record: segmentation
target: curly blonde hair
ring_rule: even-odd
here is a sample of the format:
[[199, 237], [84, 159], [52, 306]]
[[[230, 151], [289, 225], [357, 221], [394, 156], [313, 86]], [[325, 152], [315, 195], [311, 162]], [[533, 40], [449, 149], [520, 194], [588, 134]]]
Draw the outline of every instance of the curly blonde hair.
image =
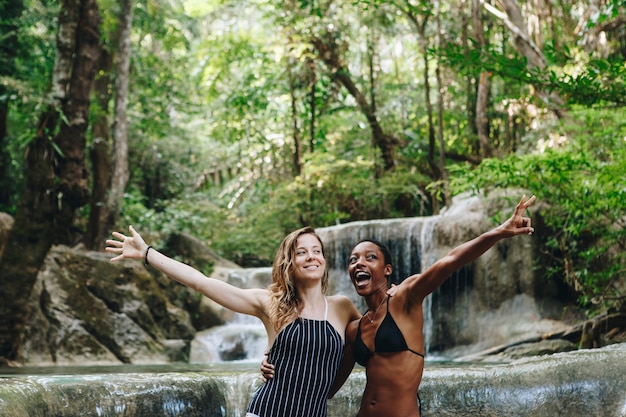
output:
[[[293, 274], [294, 268], [294, 260], [296, 251], [297, 241], [300, 236], [307, 234], [311, 234], [316, 237], [319, 242], [322, 249], [322, 254], [325, 258], [323, 242], [312, 227], [307, 226], [293, 232], [286, 236], [280, 245], [275, 256], [272, 268], [272, 283], [269, 288], [271, 294], [268, 313], [276, 331], [279, 331], [282, 327], [296, 318], [300, 300]], [[328, 272], [325, 267], [322, 282], [322, 291], [325, 295], [328, 285]]]

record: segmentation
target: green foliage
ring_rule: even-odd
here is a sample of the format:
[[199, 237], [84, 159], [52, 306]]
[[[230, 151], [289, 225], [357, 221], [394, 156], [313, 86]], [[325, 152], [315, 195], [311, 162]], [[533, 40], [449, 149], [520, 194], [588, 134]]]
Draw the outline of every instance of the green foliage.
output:
[[566, 74], [560, 75], [555, 72], [550, 72], [550, 87], [558, 90], [568, 97], [568, 101], [572, 104], [578, 104], [589, 106], [596, 104], [605, 105], [612, 105], [616, 104], [622, 106], [626, 103], [626, 68], [623, 58], [618, 59], [593, 59], [582, 69], [573, 74]]
[[232, 194], [216, 193], [217, 189], [192, 194], [183, 199], [168, 200], [160, 211], [142, 209], [142, 203], [128, 198], [124, 210], [125, 216], [124, 223], [134, 222], [150, 229], [164, 232], [185, 230], [207, 242], [221, 255], [244, 266], [267, 266], [271, 264], [275, 251], [285, 234], [303, 226], [323, 227], [349, 221], [423, 214], [427, 204], [420, 188], [429, 180], [416, 172], [399, 169], [379, 178], [374, 177], [373, 164], [360, 158], [355, 161], [348, 161], [322, 152], [305, 165], [302, 175], [291, 181], [277, 181], [259, 180], [243, 183], [236, 178], [229, 183], [241, 197], [233, 208], [228, 207], [233, 204]]
[[546, 251], [545, 265], [541, 265], [550, 276], [565, 280], [580, 296], [581, 303], [594, 302], [604, 307], [620, 303], [623, 298], [624, 284], [626, 233], [626, 189], [623, 182], [626, 177], [626, 126], [624, 110], [599, 112], [583, 111], [577, 112], [578, 121], [562, 127], [564, 131], [576, 129], [579, 133], [560, 149], [548, 149], [544, 152], [520, 156], [516, 155], [499, 160], [490, 158], [474, 169], [467, 166], [457, 166], [450, 170], [453, 176], [451, 186], [454, 192], [488, 190], [496, 188], [523, 188], [535, 193], [542, 204], [539, 214], [547, 229], [537, 233], [543, 237]]
[[514, 88], [521, 88], [526, 84], [530, 84], [536, 81], [536, 78], [528, 71], [526, 59], [515, 52], [508, 51], [504, 52], [495, 45], [489, 45], [483, 49], [478, 48], [473, 42], [469, 49], [464, 45], [453, 42], [448, 42], [437, 51], [432, 51], [433, 54], [439, 54], [442, 63], [452, 68], [456, 72], [473, 77], [477, 77], [481, 72], [486, 71], [490, 73], [492, 77], [499, 77], [508, 83], [512, 83]]
[[[6, 137], [0, 138], [1, 153], [0, 163], [7, 164], [0, 171], [0, 185], [5, 191], [13, 193], [8, 202], [0, 202], [0, 210], [14, 214], [17, 209], [17, 203], [25, 185], [25, 163], [24, 152], [28, 143], [34, 138], [39, 116], [47, 104], [46, 94], [50, 81], [50, 73], [54, 64], [56, 19], [58, 15], [59, 5], [51, 2], [35, 0], [27, 0], [16, 2], [9, 0], [0, 3], [0, 79], [0, 107], [5, 108], [8, 113], [6, 123], [7, 128]], [[28, 12], [22, 12], [21, 3]], [[17, 37], [8, 37], [15, 32]], [[18, 11], [20, 16], [14, 16]]]
[[315, 227], [322, 227], [352, 221], [379, 218], [388, 218], [417, 215], [423, 202], [420, 187], [426, 184], [427, 179], [417, 172], [400, 168], [377, 178], [375, 174], [374, 163], [359, 157], [353, 160], [342, 159], [333, 154], [318, 153], [305, 165], [302, 175], [291, 182], [283, 185], [279, 188], [273, 204], [277, 207], [290, 207], [293, 217], [299, 219], [302, 225], [311, 225]]
[[477, 48], [466, 50], [463, 45], [450, 43], [440, 50], [442, 61], [459, 72], [475, 77], [482, 71], [488, 71], [494, 76], [500, 77], [507, 83], [514, 83], [519, 86], [528, 85], [540, 86], [549, 91], [555, 90], [567, 98], [571, 105], [579, 104], [589, 106], [596, 104], [611, 104], [624, 105], [626, 94], [626, 68], [623, 57], [611, 58], [588, 58], [586, 53], [575, 48], [564, 47], [557, 51], [551, 43], [545, 47], [545, 54], [550, 63], [543, 71], [537, 68], [529, 70], [525, 59], [516, 53], [503, 53], [492, 45], [484, 50]]
[[626, 9], [626, 1], [622, 0], [611, 0], [603, 3], [598, 12], [592, 14], [588, 23], [588, 27], [594, 27], [599, 24], [606, 22], [608, 19], [615, 18]]
[[[212, 202], [206, 194], [194, 193], [186, 195], [182, 198], [172, 198], [161, 201], [157, 204], [159, 209], [146, 208], [145, 199], [140, 192], [125, 194], [123, 202], [122, 215], [118, 222], [121, 228], [125, 229], [129, 225], [133, 225], [137, 230], [154, 232], [162, 236], [166, 236], [172, 233], [186, 232], [204, 241], [210, 246], [213, 242], [218, 230], [223, 229], [228, 222], [227, 213]], [[165, 242], [155, 241], [157, 246]]]
[[[356, 220], [431, 214], [427, 193], [432, 173], [427, 161], [429, 129], [425, 99], [424, 60], [429, 60], [431, 104], [441, 100], [444, 144], [450, 162], [478, 156], [476, 134], [472, 125], [477, 74], [486, 70], [492, 74], [488, 114], [494, 148], [503, 159], [486, 160], [478, 167], [450, 165], [453, 192], [504, 187], [528, 187], [552, 208], [541, 213], [551, 234], [547, 235], [545, 269], [552, 275], [566, 278], [585, 300], [615, 295], [609, 281], [620, 274], [610, 268], [623, 268], [623, 221], [625, 165], [623, 111], [579, 111], [577, 124], [558, 126], [548, 134], [541, 103], [532, 101], [536, 85], [557, 91], [573, 104], [598, 107], [624, 104], [624, 67], [616, 45], [606, 59], [586, 52], [585, 40], [568, 31], [565, 15], [583, 4], [555, 7], [554, 27], [541, 29], [548, 66], [544, 72], [527, 70], [526, 60], [513, 51], [510, 34], [500, 22], [485, 17], [488, 47], [484, 50], [463, 42], [465, 10], [450, 10], [451, 4], [442, 3], [442, 31], [446, 47], [434, 47], [435, 28], [432, 3], [426, 1], [394, 2], [375, 0], [341, 2], [203, 1], [169, 2], [160, 0], [134, 3], [130, 91], [128, 105], [130, 179], [119, 224], [157, 232], [186, 231], [206, 242], [222, 255], [243, 265], [268, 265], [284, 234], [304, 225], [320, 227]], [[44, 106], [53, 63], [58, 5], [51, 1], [26, 0], [26, 11], [19, 21], [20, 50], [10, 74], [3, 74], [1, 99], [10, 102], [7, 149], [11, 157], [11, 180], [19, 185], [23, 180], [25, 146], [32, 138]], [[355, 100], [321, 61], [308, 41], [313, 37], [331, 36], [355, 85], [372, 104], [384, 131], [398, 138], [395, 169], [384, 174], [378, 169], [380, 157], [371, 142], [370, 126]], [[108, 51], [115, 54], [114, 36], [119, 5], [113, 0], [100, 0], [103, 18], [103, 42]], [[588, 20], [587, 29], [619, 17], [625, 1], [612, 0]], [[295, 178], [294, 156], [297, 137], [303, 163], [301, 174]], [[511, 107], [523, 107], [536, 103], [537, 115], [522, 114]], [[568, 146], [557, 151], [549, 148], [562, 137], [569, 138]], [[442, 85], [434, 83], [435, 62], [441, 63]], [[409, 16], [426, 23], [422, 39]], [[220, 183], [211, 183], [214, 173], [224, 174]], [[507, 156], [512, 149], [531, 154]], [[564, 34], [558, 42], [549, 40], [556, 33]], [[422, 40], [428, 51], [422, 57]]]

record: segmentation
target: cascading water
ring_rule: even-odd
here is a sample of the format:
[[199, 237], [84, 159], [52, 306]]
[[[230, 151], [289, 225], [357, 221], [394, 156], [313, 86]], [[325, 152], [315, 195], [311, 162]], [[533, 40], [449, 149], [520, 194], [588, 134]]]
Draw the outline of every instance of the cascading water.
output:
[[259, 364], [267, 347], [267, 338], [265, 330], [259, 318], [241, 314], [235, 314], [233, 320], [223, 325], [214, 327], [197, 333], [192, 344], [190, 354], [190, 363], [212, 363], [230, 361], [252, 361]]
[[[258, 366], [245, 367], [241, 364], [223, 364], [207, 366], [175, 365], [164, 367], [113, 367], [106, 369], [57, 369], [49, 375], [27, 370], [14, 370], [12, 374], [0, 374], [0, 415], [8, 417], [207, 417], [241, 417], [256, 388], [260, 384]], [[427, 364], [420, 390], [424, 417], [549, 417], [575, 415], [590, 417], [626, 417], [626, 343], [601, 349], [586, 350], [526, 359], [509, 364], [455, 364], [441, 365]], [[356, 369], [344, 386], [328, 404], [328, 417], [343, 417], [357, 414], [365, 377], [363, 369]]]
[[[431, 221], [426, 223], [422, 229], [421, 238], [420, 242], [423, 254], [422, 259], [422, 264], [426, 268], [437, 260], [434, 251], [430, 248], [433, 238], [436, 221]], [[430, 347], [432, 338], [433, 330], [432, 301], [432, 295], [428, 295], [424, 300], [423, 305], [424, 329], [423, 327], [424, 337], [424, 342], [425, 352], [427, 356], [430, 354]]]
[[[391, 252], [393, 268], [391, 282], [398, 284], [407, 277], [422, 270], [437, 259], [437, 254], [431, 251], [431, 243], [433, 235], [435, 221], [431, 218], [412, 218], [408, 219], [392, 219], [358, 222], [318, 229], [317, 230], [325, 245], [331, 288], [331, 292], [342, 294], [350, 298], [362, 313], [367, 308], [362, 298], [357, 295], [347, 273], [349, 256], [352, 249], [358, 242], [364, 239], [374, 239], [386, 245]], [[432, 316], [430, 312], [430, 296], [424, 305], [424, 330], [427, 338], [425, 342], [429, 342], [432, 331]]]
[[[242, 314], [227, 312], [223, 314], [230, 317], [224, 325], [214, 327], [197, 333], [191, 345], [190, 354], [190, 363], [215, 363], [235, 361], [259, 364], [263, 358], [264, 353], [267, 349], [267, 339], [266, 332], [262, 323], [258, 318]], [[267, 288], [271, 282], [271, 268], [252, 268], [248, 269], [234, 269], [223, 273], [225, 281], [240, 288]]]
[[[436, 222], [434, 218], [413, 218], [358, 222], [316, 230], [324, 242], [329, 273], [329, 293], [345, 295], [350, 298], [362, 313], [367, 308], [362, 298], [357, 295], [347, 273], [349, 254], [354, 245], [363, 239], [369, 238], [378, 240], [387, 245], [390, 250], [394, 267], [392, 277], [392, 282], [398, 283], [405, 278], [424, 269], [437, 260], [438, 256], [432, 244]], [[198, 333], [191, 348], [191, 363], [208, 363], [226, 360], [247, 360], [258, 363], [266, 349], [266, 338], [264, 328], [258, 319], [236, 313], [233, 319], [226, 324]], [[271, 280], [271, 268], [256, 268], [249, 271], [238, 269], [228, 273], [226, 281], [243, 288], [267, 287]], [[429, 296], [424, 305], [424, 328], [427, 346], [432, 334], [432, 314], [430, 310], [431, 301]]]

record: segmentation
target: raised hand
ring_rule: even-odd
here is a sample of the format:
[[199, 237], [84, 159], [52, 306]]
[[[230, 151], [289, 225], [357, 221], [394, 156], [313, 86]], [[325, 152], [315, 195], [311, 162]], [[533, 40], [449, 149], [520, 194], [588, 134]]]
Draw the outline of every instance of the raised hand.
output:
[[535, 202], [536, 196], [534, 195], [527, 199], [526, 195], [524, 195], [516, 207], [512, 216], [500, 226], [498, 228], [500, 232], [503, 232], [510, 236], [514, 236], [522, 234], [527, 234], [531, 235], [534, 231], [534, 229], [531, 225], [531, 219], [528, 217], [524, 217], [524, 214], [528, 208]]
[[111, 262], [118, 261], [124, 259], [143, 259], [145, 255], [145, 252], [148, 246], [138, 232], [131, 226], [129, 226], [130, 237], [118, 232], [113, 232], [112, 236], [118, 240], [109, 239], [105, 241], [108, 246], [105, 249], [105, 251], [118, 254], [118, 256], [112, 257]]

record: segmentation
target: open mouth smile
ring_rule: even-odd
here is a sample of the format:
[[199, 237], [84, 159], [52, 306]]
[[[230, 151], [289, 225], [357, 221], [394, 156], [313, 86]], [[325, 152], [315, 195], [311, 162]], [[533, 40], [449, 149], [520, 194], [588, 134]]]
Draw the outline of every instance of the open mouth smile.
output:
[[366, 286], [371, 280], [371, 275], [363, 271], [358, 271], [354, 276], [353, 283], [354, 281], [355, 286], [360, 288]]

